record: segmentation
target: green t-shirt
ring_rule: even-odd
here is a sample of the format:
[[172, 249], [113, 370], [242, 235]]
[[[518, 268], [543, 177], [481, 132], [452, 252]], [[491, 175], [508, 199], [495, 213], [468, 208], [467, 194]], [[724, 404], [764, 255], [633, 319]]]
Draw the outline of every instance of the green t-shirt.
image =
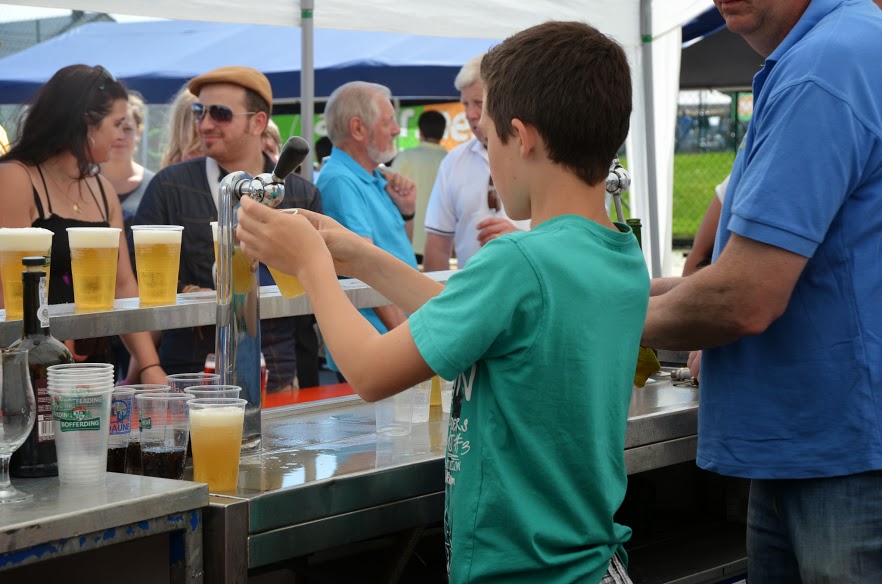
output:
[[456, 380], [447, 442], [445, 530], [450, 583], [477, 582], [600, 582], [611, 557], [630, 536], [630, 529], [614, 523], [613, 516], [624, 499], [627, 479], [623, 453], [626, 424], [638, 348], [648, 304], [649, 281], [646, 266], [635, 238], [624, 224], [617, 233], [578, 216], [566, 215], [542, 223], [529, 232], [519, 232], [490, 242], [448, 281], [444, 291], [411, 316], [408, 322], [417, 347], [429, 366], [443, 377]]

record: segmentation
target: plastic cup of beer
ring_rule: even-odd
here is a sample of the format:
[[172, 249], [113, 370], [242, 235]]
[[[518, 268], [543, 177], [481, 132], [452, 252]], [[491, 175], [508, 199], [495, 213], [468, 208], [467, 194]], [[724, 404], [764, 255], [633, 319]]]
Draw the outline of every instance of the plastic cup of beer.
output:
[[126, 459], [131, 430], [133, 403], [135, 390], [128, 386], [114, 387], [111, 396], [111, 401], [106, 471], [111, 472], [124, 473], [126, 468]]
[[158, 384], [132, 384], [125, 387], [133, 391], [132, 407], [131, 414], [131, 429], [127, 447], [125, 473], [135, 475], [142, 475], [141, 461], [140, 426], [137, 406], [134, 396], [146, 393], [170, 393], [170, 386]]
[[236, 491], [243, 430], [246, 400], [235, 398], [197, 398], [187, 402], [189, 410], [191, 440], [193, 452], [194, 481], [207, 483], [211, 493], [232, 491]]
[[167, 225], [141, 225], [132, 227], [139, 292], [140, 306], [174, 305], [176, 300], [183, 226]]
[[23, 270], [22, 258], [32, 256], [45, 256], [46, 285], [48, 291], [50, 261], [53, 232], [42, 228], [0, 228], [0, 281], [2, 285], [7, 321], [16, 318], [21, 318], [23, 314], [22, 293], [22, 274]]
[[[234, 294], [246, 294], [252, 290], [252, 278], [257, 278], [257, 262], [244, 254], [239, 246], [234, 233], [233, 242], [234, 242], [233, 253], [231, 260], [231, 266], [233, 273]], [[218, 221], [210, 222], [212, 231], [215, 255], [215, 262], [219, 269]]]
[[71, 263], [75, 305], [79, 311], [112, 310], [115, 296], [120, 234], [120, 228], [90, 227], [92, 228], [67, 228], [70, 243]]
[[193, 399], [192, 395], [181, 393], [149, 393], [135, 395], [136, 408], [138, 408], [142, 471], [144, 476], [182, 480], [184, 471], [189, 432], [187, 401]]
[[199, 386], [216, 385], [220, 383], [220, 375], [216, 373], [195, 372], [197, 373], [184, 373], [167, 375], [166, 379], [171, 389], [171, 393], [177, 393], [184, 392], [187, 388]]
[[210, 385], [192, 386], [184, 389], [184, 392], [192, 395], [196, 398], [239, 398], [242, 388], [235, 385], [219, 385]]
[[48, 391], [52, 401], [53, 423], [58, 466], [59, 479], [62, 484], [73, 485], [90, 485], [103, 483], [106, 475], [108, 441], [111, 403], [112, 385], [79, 383], [76, 387], [62, 388], [49, 386]]

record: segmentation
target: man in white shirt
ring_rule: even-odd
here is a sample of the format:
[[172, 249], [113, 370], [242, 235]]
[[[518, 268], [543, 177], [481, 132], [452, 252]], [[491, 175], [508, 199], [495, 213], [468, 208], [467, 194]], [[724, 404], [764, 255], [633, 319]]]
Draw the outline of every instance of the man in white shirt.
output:
[[442, 162], [428, 205], [425, 222], [426, 235], [424, 271], [448, 270], [452, 251], [456, 252], [458, 267], [463, 268], [468, 260], [488, 241], [506, 233], [529, 229], [529, 221], [512, 221], [505, 215], [501, 199], [497, 196], [491, 178], [485, 138], [477, 127], [483, 110], [483, 84], [480, 77], [481, 53], [465, 64], [455, 79], [455, 87], [460, 91], [467, 118], [475, 138], [453, 149]]

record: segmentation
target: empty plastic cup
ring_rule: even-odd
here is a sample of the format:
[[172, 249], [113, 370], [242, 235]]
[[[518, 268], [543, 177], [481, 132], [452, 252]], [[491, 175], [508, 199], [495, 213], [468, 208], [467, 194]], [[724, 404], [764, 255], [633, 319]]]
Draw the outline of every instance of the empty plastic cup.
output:
[[185, 373], [168, 375], [166, 379], [170, 387], [172, 392], [182, 392], [188, 387], [218, 384], [220, 383], [220, 375], [216, 373], [210, 373], [198, 372], [196, 373]]
[[199, 386], [192, 386], [184, 389], [184, 392], [192, 395], [196, 398], [239, 398], [242, 387], [233, 385], [201, 385]]
[[412, 422], [412, 393], [408, 391], [402, 391], [394, 396], [375, 402], [375, 411], [377, 434], [389, 436], [401, 436], [410, 434]]
[[431, 379], [417, 384], [407, 391], [412, 393], [412, 399], [413, 403], [412, 410], [412, 423], [425, 423], [429, 421], [431, 388]]

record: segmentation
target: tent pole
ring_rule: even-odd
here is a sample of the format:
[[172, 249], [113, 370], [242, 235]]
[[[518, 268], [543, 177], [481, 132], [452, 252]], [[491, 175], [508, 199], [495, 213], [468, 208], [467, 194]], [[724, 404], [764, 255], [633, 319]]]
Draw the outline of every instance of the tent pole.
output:
[[[652, 30], [652, 0], [640, 0], [641, 11], [642, 67], [645, 115], [646, 121], [645, 135], [647, 202], [649, 215], [648, 220], [648, 226], [650, 243], [650, 274], [653, 278], [662, 276], [662, 264], [661, 251], [663, 247], [660, 240], [658, 201], [658, 180], [655, 119], [653, 89]], [[648, 227], [644, 224], [644, 233]]]
[[300, 176], [312, 183], [313, 178], [314, 136], [315, 89], [314, 76], [314, 23], [313, 18], [314, 0], [300, 0], [301, 12], [301, 52], [302, 56], [301, 73], [301, 135], [310, 144], [310, 148], [313, 150], [301, 166]]

